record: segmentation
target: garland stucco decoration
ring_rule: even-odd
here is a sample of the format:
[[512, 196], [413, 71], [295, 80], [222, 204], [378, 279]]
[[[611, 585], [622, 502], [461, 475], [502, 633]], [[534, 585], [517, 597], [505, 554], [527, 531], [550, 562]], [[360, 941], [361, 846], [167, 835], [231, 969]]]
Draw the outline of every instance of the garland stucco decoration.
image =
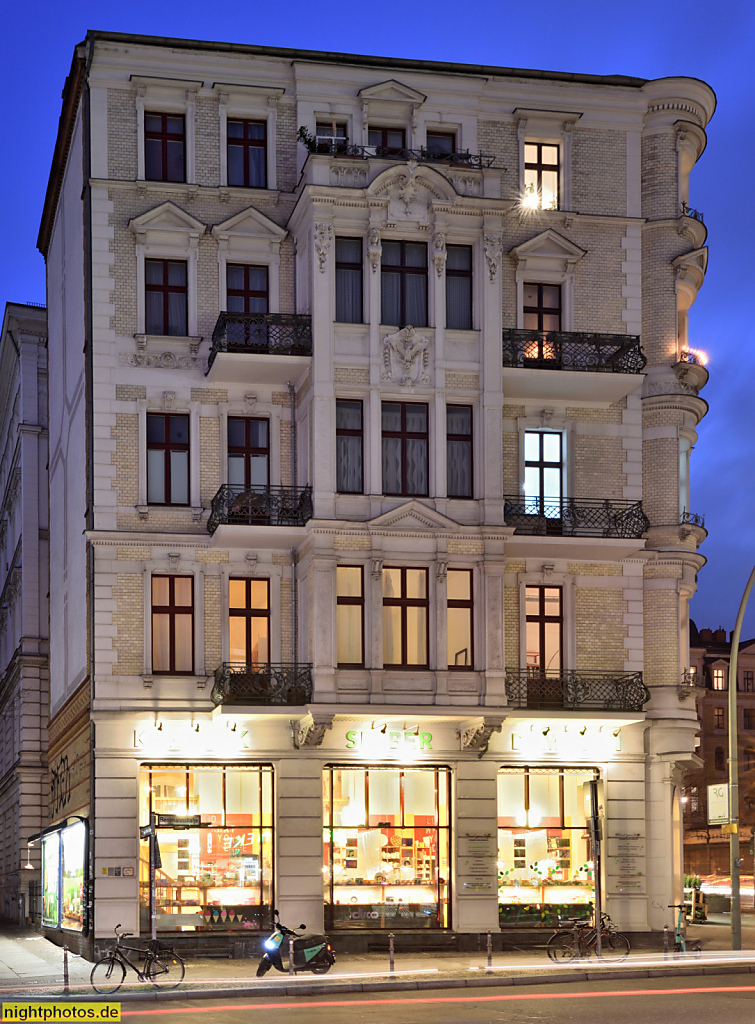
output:
[[487, 263], [489, 274], [489, 281], [494, 282], [500, 264], [502, 252], [502, 241], [500, 236], [486, 234], [483, 241], [484, 249], [484, 255]]
[[431, 383], [428, 373], [429, 351], [429, 339], [418, 335], [414, 327], [409, 325], [398, 331], [385, 337], [382, 342], [383, 348], [383, 380], [397, 383], [402, 386]]
[[320, 272], [324, 273], [326, 261], [329, 252], [332, 239], [332, 228], [330, 224], [324, 223], [314, 223], [314, 244], [318, 259]]
[[207, 369], [207, 359], [190, 356], [180, 356], [167, 351], [159, 354], [135, 353], [120, 353], [119, 358], [120, 365], [136, 367], [168, 369], [193, 369], [205, 373]]

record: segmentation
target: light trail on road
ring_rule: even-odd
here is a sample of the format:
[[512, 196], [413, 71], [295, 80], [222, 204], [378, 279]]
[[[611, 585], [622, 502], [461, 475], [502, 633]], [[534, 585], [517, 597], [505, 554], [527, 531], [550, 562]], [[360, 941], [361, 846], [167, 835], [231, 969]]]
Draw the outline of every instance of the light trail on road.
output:
[[662, 989], [643, 989], [565, 992], [507, 993], [499, 995], [474, 995], [434, 997], [347, 999], [334, 999], [314, 1001], [295, 1000], [297, 1001], [234, 1004], [209, 1007], [205, 1006], [139, 1010], [122, 1010], [121, 1017], [198, 1013], [225, 1011], [256, 1010], [261, 1011], [332, 1007], [357, 1007], [399, 1005], [415, 1005], [468, 1003], [485, 1003], [513, 1001], [553, 1000], [642, 996], [755, 992], [755, 985], [735, 986], [709, 986]]

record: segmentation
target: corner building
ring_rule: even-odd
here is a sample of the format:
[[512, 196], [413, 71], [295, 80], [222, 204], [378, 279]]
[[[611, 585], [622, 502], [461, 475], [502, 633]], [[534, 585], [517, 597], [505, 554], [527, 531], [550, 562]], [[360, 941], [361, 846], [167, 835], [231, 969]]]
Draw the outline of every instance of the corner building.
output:
[[[705, 225], [689, 204], [688, 174], [702, 152], [715, 98], [705, 83], [521, 71], [92, 32], [74, 52], [38, 244], [47, 259], [50, 339], [51, 727], [59, 745], [91, 742], [91, 773], [43, 840], [48, 935], [79, 929], [83, 950], [104, 942], [116, 924], [147, 934], [152, 906], [147, 848], [138, 831], [156, 813], [162, 863], [155, 880], [156, 927], [179, 945], [253, 953], [276, 905], [284, 919], [327, 929], [340, 949], [381, 944], [387, 932], [462, 946], [484, 931], [536, 929], [593, 900], [597, 873], [605, 908], [625, 931], [660, 929], [682, 885], [681, 777], [694, 756], [697, 715], [682, 682], [688, 665], [688, 612], [705, 531], [688, 509], [688, 467], [707, 374], [690, 344], [687, 317], [706, 270]], [[83, 817], [89, 829], [80, 868], [85, 907], [76, 922], [67, 914], [56, 842]], [[599, 864], [587, 828], [585, 793], [596, 778], [604, 840]]]

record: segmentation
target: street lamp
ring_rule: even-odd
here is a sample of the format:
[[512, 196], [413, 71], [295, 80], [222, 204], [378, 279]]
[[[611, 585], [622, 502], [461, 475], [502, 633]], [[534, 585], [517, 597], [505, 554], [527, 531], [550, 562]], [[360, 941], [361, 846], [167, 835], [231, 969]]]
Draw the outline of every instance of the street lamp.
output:
[[741, 917], [740, 880], [741, 859], [739, 855], [739, 813], [737, 691], [737, 666], [740, 637], [744, 615], [752, 588], [755, 583], [755, 566], [753, 568], [741, 600], [734, 629], [731, 638], [731, 649], [728, 688], [728, 713], [729, 771], [728, 784], [729, 806], [729, 821], [732, 828], [729, 835], [730, 848], [731, 900], [731, 938], [733, 950], [742, 950]]

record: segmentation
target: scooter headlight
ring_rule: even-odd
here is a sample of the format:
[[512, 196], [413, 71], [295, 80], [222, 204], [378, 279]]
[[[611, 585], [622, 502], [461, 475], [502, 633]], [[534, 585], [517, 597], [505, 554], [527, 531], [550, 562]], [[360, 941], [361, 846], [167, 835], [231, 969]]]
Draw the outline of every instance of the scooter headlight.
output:
[[275, 950], [277, 947], [277, 945], [273, 939], [267, 939], [264, 944], [265, 948], [269, 950]]

